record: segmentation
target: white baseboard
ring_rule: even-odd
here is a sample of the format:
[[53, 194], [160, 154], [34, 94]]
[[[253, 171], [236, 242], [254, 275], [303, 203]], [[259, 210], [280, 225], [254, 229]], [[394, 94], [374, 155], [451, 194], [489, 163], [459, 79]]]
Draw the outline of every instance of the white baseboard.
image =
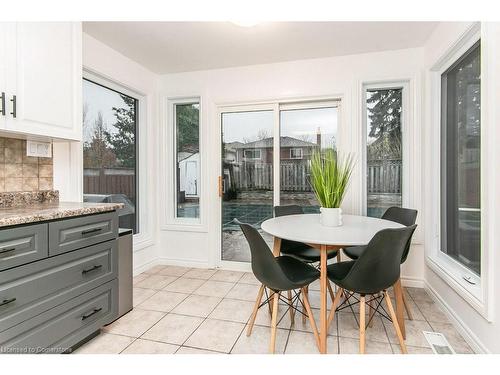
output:
[[406, 276], [402, 276], [401, 279], [402, 285], [406, 287], [423, 288], [425, 287], [425, 282], [423, 279], [419, 278]]
[[436, 290], [431, 287], [426, 281], [425, 283], [425, 288], [428, 292], [431, 297], [442, 309], [447, 316], [450, 321], [457, 330], [463, 337], [470, 346], [475, 353], [482, 354], [490, 354], [490, 352], [484, 345], [471, 329], [464, 323], [452, 309], [441, 297]]
[[183, 259], [161, 258], [157, 259], [157, 264], [162, 265], [170, 265], [186, 267], [195, 268], [214, 268], [209, 265], [208, 261], [189, 260]]

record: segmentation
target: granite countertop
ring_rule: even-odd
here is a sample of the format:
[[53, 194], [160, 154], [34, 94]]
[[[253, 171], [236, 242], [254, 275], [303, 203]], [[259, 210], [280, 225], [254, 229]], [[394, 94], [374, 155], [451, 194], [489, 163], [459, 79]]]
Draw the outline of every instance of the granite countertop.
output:
[[71, 202], [52, 202], [48, 203], [42, 203], [21, 207], [0, 208], [0, 227], [31, 223], [50, 220], [66, 218], [97, 213], [113, 211], [124, 207], [123, 203], [93, 203]]

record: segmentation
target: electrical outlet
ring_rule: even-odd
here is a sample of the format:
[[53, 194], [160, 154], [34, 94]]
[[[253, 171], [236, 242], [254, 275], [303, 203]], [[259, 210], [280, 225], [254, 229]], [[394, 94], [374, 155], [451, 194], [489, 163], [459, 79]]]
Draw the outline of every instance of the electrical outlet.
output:
[[48, 158], [52, 157], [52, 144], [49, 142], [27, 141], [27, 146], [26, 148], [27, 156], [36, 157], [41, 157]]

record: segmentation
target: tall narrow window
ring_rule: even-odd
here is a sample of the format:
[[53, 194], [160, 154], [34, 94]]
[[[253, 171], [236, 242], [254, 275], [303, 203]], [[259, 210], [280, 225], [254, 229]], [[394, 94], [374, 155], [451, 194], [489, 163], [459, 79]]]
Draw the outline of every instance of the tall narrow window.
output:
[[448, 255], [475, 273], [480, 274], [480, 228], [481, 224], [480, 197], [480, 129], [481, 122], [480, 111], [481, 107], [480, 100], [480, 43], [478, 42], [449, 68], [441, 75], [442, 93], [441, 115], [442, 119], [441, 138], [441, 204], [441, 250]]
[[84, 202], [119, 202], [124, 204], [124, 208], [119, 211], [119, 226], [123, 228], [130, 228], [136, 234], [139, 230], [138, 220], [137, 173], [137, 146], [138, 100], [131, 96], [88, 80], [83, 79], [83, 184]]
[[389, 206], [402, 206], [402, 126], [403, 104], [403, 88], [397, 88], [370, 89], [366, 90], [366, 111], [367, 115], [366, 144], [367, 174], [366, 178], [367, 202], [367, 216], [380, 217]]
[[200, 160], [199, 113], [200, 107], [199, 100], [183, 100], [173, 104], [174, 125], [175, 133], [175, 180], [176, 202], [176, 217], [196, 219], [200, 218]]

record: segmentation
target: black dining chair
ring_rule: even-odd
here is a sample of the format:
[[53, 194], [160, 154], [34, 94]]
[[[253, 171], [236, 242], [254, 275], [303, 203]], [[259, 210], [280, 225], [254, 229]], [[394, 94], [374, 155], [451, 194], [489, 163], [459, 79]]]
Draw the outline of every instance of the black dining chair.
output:
[[[413, 225], [405, 228], [385, 229], [376, 233], [358, 259], [333, 264], [328, 266], [328, 278], [339, 287], [332, 305], [328, 320], [328, 328], [332, 324], [337, 310], [341, 310], [359, 303], [359, 335], [360, 339], [359, 348], [361, 354], [365, 353], [365, 343], [366, 317], [365, 313], [366, 303], [370, 308], [370, 313], [368, 319], [368, 327], [376, 312], [383, 317], [392, 321], [403, 353], [407, 353], [405, 342], [390, 298], [387, 289], [393, 286], [400, 277], [400, 263], [417, 225]], [[388, 311], [383, 308], [382, 303], [385, 298]], [[339, 306], [340, 298], [344, 296], [343, 302]], [[355, 298], [356, 302], [351, 303], [351, 298]], [[367, 301], [366, 296], [371, 296]], [[360, 296], [358, 300], [356, 295]]]
[[[294, 303], [299, 300], [300, 293], [296, 292], [297, 289], [301, 291], [304, 296], [303, 303], [307, 313], [318, 346], [319, 348], [319, 336], [310, 305], [306, 294], [304, 294], [304, 288], [312, 282], [318, 279], [320, 275], [319, 271], [315, 268], [295, 258], [288, 256], [281, 256], [275, 257], [270, 249], [260, 234], [255, 228], [248, 224], [239, 224], [249, 244], [251, 255], [251, 264], [252, 270], [255, 276], [262, 284], [259, 290], [252, 314], [249, 323], [247, 331], [247, 337], [251, 334], [258, 310], [261, 307], [272, 302], [272, 307], [270, 353], [274, 353], [277, 327], [278, 301], [281, 300], [287, 304], [292, 321], [295, 311], [303, 313], [294, 307]], [[282, 298], [281, 293], [287, 291], [291, 291], [295, 292], [295, 298], [290, 302]], [[266, 292], [266, 300], [261, 303], [264, 292]], [[268, 297], [267, 292], [266, 287], [272, 292]]]
[[[417, 210], [393, 206], [388, 208], [384, 213], [381, 218], [387, 220], [399, 223], [408, 227], [415, 224], [418, 212]], [[351, 259], [358, 259], [367, 246], [353, 246], [344, 248], [343, 249], [344, 254]], [[401, 281], [399, 278], [396, 283], [396, 287], [401, 288], [403, 303], [409, 319], [413, 321], [413, 316], [404, 290], [401, 285]], [[401, 263], [402, 264], [406, 261], [410, 248], [410, 244], [409, 242], [402, 256]]]

